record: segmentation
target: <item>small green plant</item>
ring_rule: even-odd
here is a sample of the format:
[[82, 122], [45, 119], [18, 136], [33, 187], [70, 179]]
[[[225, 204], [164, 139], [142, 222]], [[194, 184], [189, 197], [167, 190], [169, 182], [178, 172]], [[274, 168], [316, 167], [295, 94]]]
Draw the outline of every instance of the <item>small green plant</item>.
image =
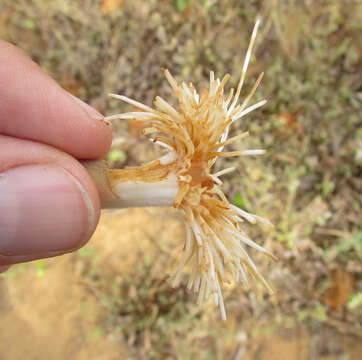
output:
[[112, 164], [120, 162], [123, 163], [127, 160], [127, 153], [122, 150], [116, 149], [112, 149], [107, 155], [107, 161], [108, 161]]
[[155, 269], [154, 263], [166, 262], [166, 257], [156, 258], [145, 255], [140, 257], [139, 266], [135, 266], [131, 274], [125, 274], [103, 282], [101, 273], [99, 279], [92, 285], [96, 288], [97, 296], [108, 309], [107, 323], [111, 332], [116, 331], [128, 344], [136, 346], [137, 350], [141, 353], [146, 349], [141, 345], [148, 341], [149, 334], [152, 334], [154, 346], [152, 346], [153, 357], [147, 353], [150, 358], [164, 358], [169, 350], [170, 344], [170, 335], [177, 332], [186, 333], [200, 314], [195, 308], [194, 300], [190, 299], [190, 295], [183, 285], [172, 288], [168, 282], [167, 277]]
[[245, 199], [241, 196], [240, 192], [237, 192], [234, 197], [233, 202], [235, 205], [241, 208], [245, 209], [246, 207], [246, 203]]
[[0, 278], [11, 279], [15, 278], [19, 275], [25, 272], [29, 264], [25, 263], [20, 263], [22, 264], [17, 264], [12, 266], [8, 271], [4, 273], [0, 273]]
[[83, 258], [88, 267], [87, 271], [88, 271], [90, 276], [94, 276], [97, 275], [99, 268], [98, 270], [97, 264], [99, 260], [99, 255], [94, 249], [89, 246], [84, 246], [84, 247], [78, 250], [77, 252], [80, 257]]
[[47, 267], [45, 262], [40, 260], [35, 262], [36, 273], [38, 277], [44, 277], [46, 273]]
[[353, 310], [357, 309], [362, 307], [362, 291], [358, 291], [358, 292], [352, 295], [348, 301], [347, 306], [348, 309]]
[[337, 256], [342, 256], [346, 258], [356, 258], [360, 261], [362, 261], [362, 228], [353, 236], [351, 235], [342, 237], [338, 244], [334, 245], [330, 247], [324, 251], [324, 256], [327, 260], [331, 260]]
[[187, 8], [189, 4], [189, 0], [174, 0], [174, 4], [176, 8], [179, 12], [182, 12]]

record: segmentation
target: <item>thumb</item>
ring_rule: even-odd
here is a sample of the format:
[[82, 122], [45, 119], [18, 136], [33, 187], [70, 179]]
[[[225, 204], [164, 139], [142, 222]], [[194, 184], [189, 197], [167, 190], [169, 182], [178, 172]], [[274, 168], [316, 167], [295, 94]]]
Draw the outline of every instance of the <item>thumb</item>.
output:
[[[0, 266], [47, 257], [59, 255], [77, 249], [88, 241], [96, 226], [99, 216], [99, 199], [95, 187], [84, 168], [73, 158], [58, 150], [42, 144], [35, 143], [30, 141], [0, 136], [0, 148], [6, 149], [6, 155], [1, 159], [0, 168]], [[1, 169], [4, 164], [8, 165], [6, 169]]]

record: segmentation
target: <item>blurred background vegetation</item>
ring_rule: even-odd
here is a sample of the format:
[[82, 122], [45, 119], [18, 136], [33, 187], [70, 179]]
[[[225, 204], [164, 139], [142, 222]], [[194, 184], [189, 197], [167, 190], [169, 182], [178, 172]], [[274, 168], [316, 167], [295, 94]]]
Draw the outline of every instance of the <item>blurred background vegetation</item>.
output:
[[[182, 286], [173, 290], [167, 280], [167, 272], [177, 256], [176, 249], [184, 237], [182, 222], [176, 212], [159, 209], [134, 209], [119, 213], [104, 213], [99, 228], [90, 244], [76, 253], [56, 259], [18, 266], [0, 278], [0, 290], [6, 299], [0, 302], [2, 328], [10, 331], [0, 333], [0, 358], [5, 348], [10, 359], [64, 359], [359, 359], [361, 355], [362, 322], [362, 209], [361, 41], [362, 5], [360, 1], [234, 0], [149, 0], [0, 0], [0, 37], [19, 46], [67, 90], [86, 101], [105, 114], [127, 111], [127, 106], [108, 99], [107, 93], [121, 93], [150, 105], [157, 94], [172, 101], [171, 92], [160, 69], [168, 68], [178, 80], [192, 81], [200, 89], [207, 83], [209, 71], [213, 69], [220, 78], [226, 73], [232, 74], [231, 85], [237, 84], [243, 58], [256, 17], [262, 17], [261, 28], [248, 72], [245, 94], [262, 70], [266, 74], [254, 100], [269, 99], [268, 103], [236, 125], [233, 132], [249, 130], [252, 136], [235, 147], [267, 149], [267, 155], [256, 159], [224, 160], [215, 167], [237, 166], [237, 172], [226, 176], [224, 191], [236, 205], [269, 219], [276, 225], [273, 230], [253, 228], [247, 229], [253, 238], [274, 252], [280, 260], [275, 264], [253, 254], [262, 272], [276, 290], [276, 295], [268, 296], [257, 286], [249, 290], [230, 284], [223, 290], [229, 319], [222, 323], [217, 309], [211, 306], [197, 307], [194, 296]], [[157, 152], [139, 133], [139, 128], [129, 123], [115, 123], [114, 128], [114, 143], [107, 159], [115, 166], [122, 167], [137, 164], [156, 156]], [[9, 341], [16, 345], [9, 354]]]

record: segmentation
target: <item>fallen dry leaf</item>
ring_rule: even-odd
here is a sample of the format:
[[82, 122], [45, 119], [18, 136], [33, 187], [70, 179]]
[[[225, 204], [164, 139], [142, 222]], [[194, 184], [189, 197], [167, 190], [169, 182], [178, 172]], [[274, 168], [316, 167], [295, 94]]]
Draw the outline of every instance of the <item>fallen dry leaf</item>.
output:
[[341, 269], [337, 269], [332, 271], [330, 275], [332, 280], [331, 287], [327, 288], [321, 297], [321, 299], [324, 303], [335, 311], [340, 312], [348, 300], [349, 296], [353, 289], [353, 276], [349, 273]]
[[292, 131], [299, 135], [303, 135], [304, 133], [304, 125], [299, 122], [298, 121], [298, 116], [300, 112], [300, 109], [298, 109], [292, 113], [284, 113], [280, 114], [278, 118], [280, 122], [284, 125], [284, 130], [288, 132]]

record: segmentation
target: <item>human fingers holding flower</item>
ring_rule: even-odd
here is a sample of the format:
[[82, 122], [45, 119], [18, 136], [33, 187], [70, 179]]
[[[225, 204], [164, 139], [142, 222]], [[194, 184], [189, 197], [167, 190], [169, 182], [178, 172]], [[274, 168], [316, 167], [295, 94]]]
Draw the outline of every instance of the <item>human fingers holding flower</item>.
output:
[[88, 241], [95, 229], [100, 213], [100, 201], [96, 188], [87, 172], [77, 160], [102, 158], [109, 149], [111, 141], [111, 129], [103, 120], [103, 116], [94, 109], [65, 91], [18, 48], [0, 39], [0, 271], [4, 271], [11, 264], [63, 254], [78, 248]]

